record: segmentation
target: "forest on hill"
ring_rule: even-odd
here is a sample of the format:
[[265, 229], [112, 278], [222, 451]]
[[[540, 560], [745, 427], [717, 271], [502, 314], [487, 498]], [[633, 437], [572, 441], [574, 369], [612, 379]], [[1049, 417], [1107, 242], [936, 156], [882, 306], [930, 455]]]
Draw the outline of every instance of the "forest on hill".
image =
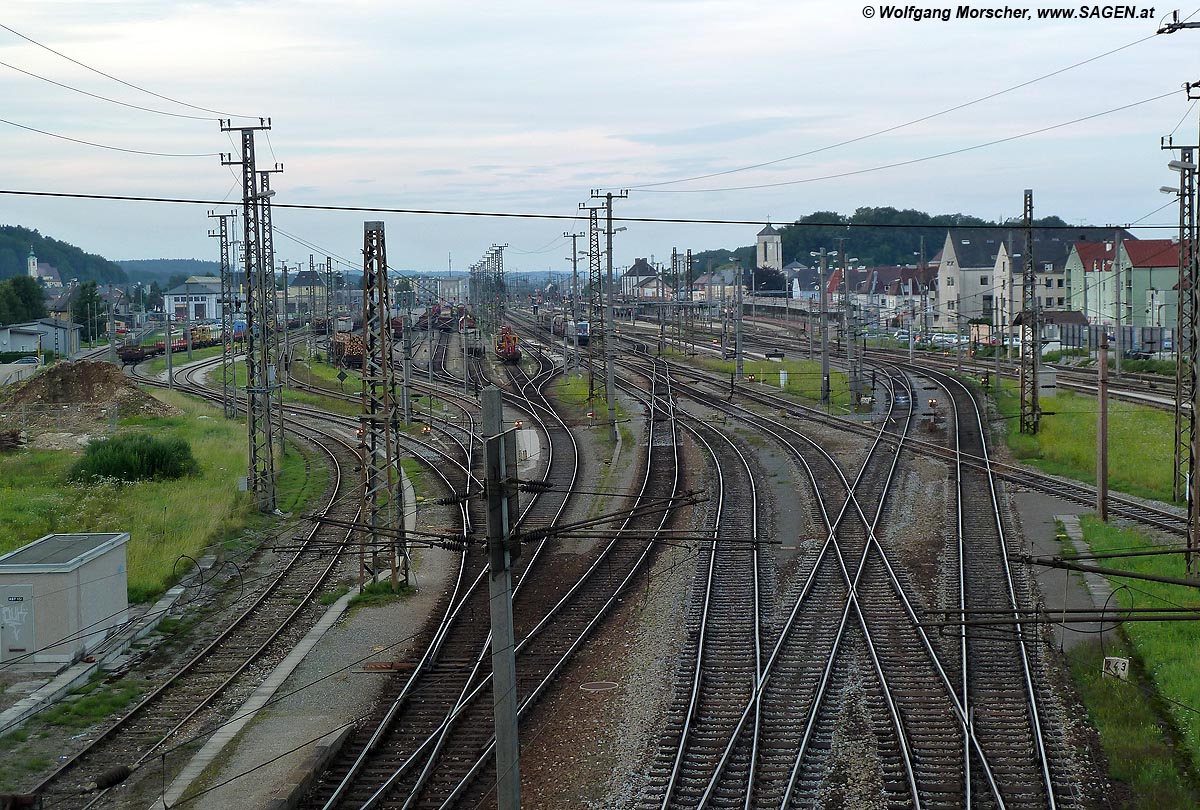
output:
[[220, 276], [220, 263], [216, 261], [189, 259], [174, 259], [160, 258], [154, 259], [120, 260], [116, 262], [127, 274], [130, 281], [148, 283], [156, 280], [161, 284], [175, 277], [208, 276]]
[[[1022, 224], [1021, 220], [993, 221], [961, 213], [931, 214], [913, 209], [900, 210], [893, 207], [860, 207], [854, 213], [847, 215], [831, 211], [816, 211], [788, 224], [776, 225], [782, 239], [783, 264], [798, 261], [812, 267], [817, 261], [810, 254], [821, 249], [838, 250], [839, 245], [860, 263], [869, 266], [915, 264], [919, 262], [923, 239], [926, 259], [931, 259], [943, 246], [947, 230], [956, 227], [1007, 227], [1019, 232]], [[693, 254], [694, 274], [699, 275], [728, 263], [732, 256], [741, 257], [744, 268], [752, 266], [755, 260], [755, 247], [751, 245], [730, 250], [711, 250]], [[1036, 227], [1068, 227], [1068, 223], [1055, 215], [1033, 220]]]
[[27, 261], [31, 247], [40, 264], [47, 264], [56, 268], [64, 285], [75, 279], [82, 281], [94, 281], [101, 285], [114, 284], [123, 284], [128, 280], [125, 272], [120, 266], [100, 256], [88, 253], [73, 245], [42, 235], [35, 229], [31, 230], [20, 226], [0, 225], [0, 280], [26, 275]]

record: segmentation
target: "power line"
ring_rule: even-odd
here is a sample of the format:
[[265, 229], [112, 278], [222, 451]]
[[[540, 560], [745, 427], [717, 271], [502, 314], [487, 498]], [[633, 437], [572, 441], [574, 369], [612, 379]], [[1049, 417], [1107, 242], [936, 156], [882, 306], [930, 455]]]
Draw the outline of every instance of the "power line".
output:
[[640, 187], [632, 187], [636, 192], [659, 194], [683, 194], [754, 190], [804, 184], [826, 180], [837, 179], [922, 163], [942, 158], [961, 154], [1047, 132], [1126, 110], [1169, 97], [1179, 91], [1173, 90], [1165, 93], [1121, 106], [1068, 121], [970, 146], [912, 159], [856, 170], [795, 180], [731, 187], [714, 187], [699, 189], [663, 189]]
[[[1093, 62], [1145, 42], [1157, 36], [1158, 32], [1065, 67], [1012, 86], [907, 122], [891, 126], [860, 136], [798, 154], [733, 169], [674, 180], [636, 185], [625, 185], [628, 189], [640, 190], [726, 175], [751, 170], [805, 157], [860, 142], [874, 137], [903, 129], [998, 97]], [[1200, 11], [1199, 9], [1184, 19], [1189, 19]]]
[[[578, 217], [574, 214], [399, 208], [364, 206], [285, 203], [272, 202], [272, 209], [280, 209], [333, 212], [368, 213], [562, 221], [573, 221]], [[217, 200], [107, 194], [0, 189], [0, 195], [26, 197], [211, 206], [225, 205], [224, 201]], [[909, 229], [930, 228], [952, 228], [956, 230], [993, 230], [1003, 226], [995, 224], [967, 224], [941, 225], [934, 223], [873, 224], [832, 221], [788, 223], [788, 227], [839, 227], [847, 230], [873, 228]], [[613, 222], [657, 224], [740, 225], [761, 226], [769, 223], [763, 219], [724, 219], [706, 218], [613, 216]], [[1086, 225], [1036, 225], [1039, 231], [1076, 231], [1080, 228], [1118, 227], [1107, 222], [1104, 226]], [[1178, 229], [1177, 223], [1138, 225], [1143, 229]]]
[[20, 68], [6, 62], [0, 61], [0, 65], [23, 74], [71, 91], [99, 100], [143, 111], [168, 116], [196, 120], [219, 120], [208, 116], [198, 116], [153, 109], [107, 97], [78, 88]]
[[0, 22], [1, 28], [26, 41], [77, 65], [85, 69], [128, 87], [172, 103], [221, 116], [240, 118], [258, 118], [258, 115], [240, 115], [202, 107], [185, 102], [150, 90], [135, 84], [126, 81], [86, 64], [48, 46]]
[[168, 153], [131, 149], [78, 139], [28, 126], [5, 119], [0, 119], [1, 123], [54, 138], [88, 146], [126, 153], [153, 156], [189, 158], [196, 157], [212, 157], [219, 156], [219, 153]]

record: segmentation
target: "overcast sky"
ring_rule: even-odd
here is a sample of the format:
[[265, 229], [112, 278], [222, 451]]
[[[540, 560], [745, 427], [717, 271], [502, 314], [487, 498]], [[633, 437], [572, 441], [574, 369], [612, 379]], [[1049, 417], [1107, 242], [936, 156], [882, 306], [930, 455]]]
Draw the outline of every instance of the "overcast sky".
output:
[[[281, 160], [286, 170], [272, 179], [278, 203], [575, 215], [592, 188], [633, 190], [615, 205], [616, 215], [788, 222], [812, 211], [887, 205], [989, 217], [1020, 216], [1023, 188], [1034, 188], [1036, 213], [1094, 225], [1135, 222], [1170, 201], [1158, 187], [1176, 183], [1158, 139], [1174, 131], [1177, 142], [1195, 143], [1198, 120], [1181, 84], [1200, 80], [1200, 30], [1152, 37], [1170, 7], [1154, 7], [1152, 19], [1041, 21], [880, 19], [879, 6], [844, 2], [685, 0], [510, 2], [173, 2], [169, 0], [9, 0], [0, 23], [75, 60], [155, 93], [225, 114], [271, 116], [272, 130], [258, 139], [259, 166]], [[214, 154], [237, 150], [212, 114], [124, 87], [0, 28], [0, 83], [4, 189], [239, 201], [239, 180]], [[389, 264], [409, 270], [465, 269], [495, 242], [507, 242], [509, 270], [563, 269], [571, 248], [563, 230], [586, 230], [586, 222], [274, 209], [275, 227], [352, 263], [361, 255], [363, 220], [385, 220]], [[0, 197], [0, 223], [25, 225], [109, 258], [217, 258], [204, 206]], [[618, 267], [637, 257], [751, 244], [759, 226], [631, 223], [614, 241]], [[1124, 50], [977, 104], [854, 143], [757, 168], [688, 182], [637, 188], [787, 158], [905, 124], [1037, 78], [1128, 44]], [[1165, 98], [1047, 132], [907, 166], [866, 170], [976, 146], [1161, 96]], [[109, 98], [202, 120], [142, 112], [48, 84], [15, 68]], [[124, 153], [60, 140], [12, 124], [125, 149], [210, 156], [162, 157]], [[307, 264], [310, 249], [278, 234], [276, 258]], [[1173, 204], [1142, 221], [1167, 224], [1177, 217]], [[707, 190], [783, 183], [766, 189]]]

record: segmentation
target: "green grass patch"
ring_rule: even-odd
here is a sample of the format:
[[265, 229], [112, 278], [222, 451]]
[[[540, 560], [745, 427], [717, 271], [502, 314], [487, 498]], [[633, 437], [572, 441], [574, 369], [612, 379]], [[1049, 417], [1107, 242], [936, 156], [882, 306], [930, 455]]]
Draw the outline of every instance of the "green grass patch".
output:
[[161, 437], [145, 433], [123, 433], [91, 443], [72, 470], [70, 477], [72, 481], [89, 481], [105, 478], [127, 481], [174, 479], [195, 475], [200, 469], [188, 442], [178, 437]]
[[[747, 379], [753, 374], [755, 383], [811, 403], [820, 403], [822, 378], [820, 361], [785, 359], [781, 361], [743, 361], [743, 373]], [[850, 409], [849, 379], [845, 373], [830, 369], [830, 396], [832, 408], [846, 411]], [[736, 371], [736, 361], [698, 356], [692, 361], [701, 367], [718, 373], [727, 378]]]
[[389, 604], [406, 598], [416, 590], [401, 583], [396, 591], [392, 590], [390, 579], [386, 579], [382, 581], [367, 584], [361, 592], [353, 597], [349, 603], [349, 608], [375, 607]]
[[323, 606], [330, 606], [336, 602], [349, 591], [349, 585], [342, 584], [329, 591], [322, 593], [318, 601]]
[[[1020, 398], [1016, 381], [1002, 381], [1002, 387], [995, 399], [1006, 430], [1007, 445], [1015, 456], [1046, 472], [1095, 484], [1097, 421], [1097, 403], [1096, 398], [1060, 390], [1057, 396], [1039, 399], [1042, 415], [1037, 435], [1022, 434], [1019, 430]], [[1172, 496], [1174, 421], [1170, 412], [1117, 400], [1109, 399], [1109, 484], [1112, 489], [1148, 498], [1170, 501]]]
[[95, 686], [100, 682], [94, 681], [81, 689], [80, 696], [62, 701], [44, 715], [44, 720], [48, 725], [76, 728], [88, 727], [126, 708], [137, 696], [142, 688], [138, 685], [122, 681], [106, 687]]
[[[175, 392], [161, 392], [155, 394], [183, 412], [171, 417], [131, 417], [120, 421], [119, 432], [181, 439], [190, 445], [199, 468], [197, 475], [181, 481], [153, 480], [123, 483], [105, 479], [94, 483], [68, 482], [68, 473], [78, 455], [70, 451], [26, 451], [6, 457], [0, 477], [0, 553], [7, 552], [49, 533], [129, 531], [131, 538], [126, 547], [129, 598], [133, 602], [152, 601], [175, 582], [175, 563], [183, 555], [199, 558], [209, 546], [228, 541], [271, 520], [256, 513], [249, 493], [238, 492], [238, 479], [246, 474], [247, 440], [245, 422], [224, 419], [220, 409]], [[290, 511], [325, 488], [327, 475], [320, 466], [306, 474], [302, 457], [293, 450], [283, 458], [278, 488], [280, 508]]]
[[[173, 370], [179, 369], [183, 364], [219, 356], [224, 349], [221, 345], [194, 349], [192, 359], [188, 359], [186, 352], [177, 352], [172, 355], [172, 362]], [[166, 356], [164, 355], [147, 360], [144, 365], [145, 372], [152, 375], [160, 373], [166, 370]]]
[[[1109, 777], [1127, 788], [1127, 797], [1115, 790], [1115, 807], [1125, 810], [1160, 810], [1164, 808], [1197, 808], [1197, 795], [1186, 776], [1186, 770], [1163, 727], [1156, 700], [1142, 690], [1148, 686], [1138, 668], [1132, 668], [1129, 683], [1102, 675], [1102, 650], [1098, 641], [1078, 645], [1067, 654], [1073, 680], [1092, 724], [1097, 730], [1109, 769]], [[1131, 650], [1123, 643], [1109, 643], [1104, 652], [1110, 655], [1128, 656]]]
[[[1200, 707], [1200, 679], [1196, 679], [1196, 650], [1200, 645], [1200, 626], [1195, 622], [1175, 621], [1171, 622], [1132, 622], [1122, 626], [1136, 669], [1145, 675], [1158, 697], [1161, 710], [1170, 720], [1193, 772], [1200, 772], [1200, 717], [1185, 707]], [[1200, 609], [1200, 593], [1194, 588], [1148, 581], [1113, 579], [1114, 588], [1121, 582], [1129, 587], [1117, 590], [1114, 600], [1124, 607], [1167, 607], [1182, 606]], [[1095, 553], [1100, 553], [1152, 546], [1152, 541], [1138, 530], [1123, 529], [1105, 524], [1090, 516], [1081, 516], [1081, 524], [1085, 537]], [[1115, 558], [1103, 561], [1106, 566], [1143, 574], [1183, 577], [1182, 555], [1162, 555], [1150, 557]], [[1177, 806], [1167, 802], [1163, 806]]]

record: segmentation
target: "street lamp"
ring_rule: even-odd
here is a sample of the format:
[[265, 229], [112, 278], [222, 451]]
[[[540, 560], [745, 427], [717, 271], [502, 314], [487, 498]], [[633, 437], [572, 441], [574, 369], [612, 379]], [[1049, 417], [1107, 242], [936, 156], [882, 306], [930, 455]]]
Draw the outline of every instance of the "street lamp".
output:
[[822, 368], [821, 401], [827, 408], [830, 403], [830, 380], [826, 307], [826, 299], [828, 288], [826, 277], [826, 265], [827, 257], [836, 257], [839, 253], [822, 248], [818, 251], [810, 252], [810, 256], [819, 257], [820, 262], [819, 271], [820, 305], [821, 333]]

